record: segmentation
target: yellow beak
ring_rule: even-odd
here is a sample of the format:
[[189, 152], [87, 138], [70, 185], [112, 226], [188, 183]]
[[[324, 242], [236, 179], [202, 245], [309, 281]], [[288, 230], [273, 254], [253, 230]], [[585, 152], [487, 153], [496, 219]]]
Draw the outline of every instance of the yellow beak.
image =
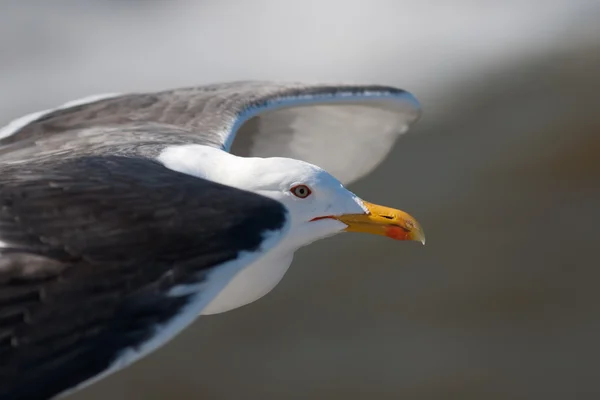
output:
[[361, 232], [386, 236], [396, 240], [406, 240], [419, 241], [425, 245], [425, 235], [419, 223], [411, 216], [403, 211], [373, 204], [363, 201], [369, 213], [364, 214], [350, 214], [332, 217], [347, 225], [345, 231], [352, 232]]

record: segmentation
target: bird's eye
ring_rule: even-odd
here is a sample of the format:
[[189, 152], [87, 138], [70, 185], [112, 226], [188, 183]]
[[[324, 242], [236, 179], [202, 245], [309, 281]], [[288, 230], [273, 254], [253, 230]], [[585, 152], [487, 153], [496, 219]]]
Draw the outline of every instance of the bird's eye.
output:
[[305, 198], [309, 196], [312, 192], [308, 186], [304, 185], [299, 185], [292, 187], [290, 190], [296, 197], [301, 198]]

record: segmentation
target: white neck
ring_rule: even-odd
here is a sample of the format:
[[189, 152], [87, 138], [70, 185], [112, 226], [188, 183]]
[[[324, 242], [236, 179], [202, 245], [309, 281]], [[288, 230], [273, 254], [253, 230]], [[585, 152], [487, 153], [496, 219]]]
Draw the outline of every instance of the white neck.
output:
[[257, 300], [269, 293], [283, 278], [292, 263], [295, 251], [308, 244], [302, 240], [298, 240], [298, 236], [294, 235], [288, 235], [274, 248], [262, 257], [236, 274], [226, 287], [217, 295], [207, 307], [203, 309], [202, 315], [207, 315], [220, 313], [244, 306]]

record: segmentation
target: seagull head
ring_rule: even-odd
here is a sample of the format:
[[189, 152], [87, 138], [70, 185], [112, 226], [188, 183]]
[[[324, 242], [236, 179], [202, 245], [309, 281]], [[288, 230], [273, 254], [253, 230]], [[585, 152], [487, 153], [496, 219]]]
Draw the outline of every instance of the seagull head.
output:
[[174, 146], [159, 157], [169, 168], [240, 189], [253, 192], [279, 201], [287, 208], [291, 219], [288, 243], [293, 250], [309, 244], [316, 240], [344, 232], [360, 232], [385, 236], [397, 240], [418, 241], [425, 244], [425, 235], [419, 223], [409, 214], [400, 210], [378, 205], [365, 201], [344, 187], [340, 181], [326, 171], [312, 164], [296, 159], [276, 157], [261, 158], [255, 157], [239, 157], [216, 148], [199, 145]]
[[277, 200], [286, 206], [291, 216], [291, 232], [298, 248], [316, 240], [342, 232], [359, 232], [385, 236], [397, 240], [418, 241], [425, 244], [425, 236], [423, 230], [417, 220], [404, 211], [367, 202], [343, 186], [340, 181], [323, 169], [303, 161], [287, 158], [242, 158], [245, 167], [237, 169], [242, 172], [231, 176], [229, 183], [241, 189], [247, 190]]

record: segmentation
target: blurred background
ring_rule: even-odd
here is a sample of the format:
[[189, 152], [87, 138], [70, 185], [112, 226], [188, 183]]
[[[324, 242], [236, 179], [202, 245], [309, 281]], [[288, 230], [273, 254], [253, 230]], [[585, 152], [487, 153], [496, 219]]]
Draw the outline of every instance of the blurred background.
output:
[[600, 243], [600, 3], [596, 0], [450, 0], [446, 1], [372, 0], [368, 1], [190, 0], [0, 0], [0, 125], [22, 115], [89, 95], [108, 92], [145, 91], [239, 79], [343, 81], [396, 85], [414, 93], [423, 104], [424, 116], [411, 132], [400, 139], [390, 156], [376, 171], [350, 188], [371, 201], [405, 209], [421, 221], [429, 239], [426, 247], [348, 233], [301, 249], [285, 279], [272, 293], [253, 304], [222, 315], [203, 317], [174, 341], [132, 367], [73, 395], [72, 400], [128, 399], [478, 399], [600, 399]]

